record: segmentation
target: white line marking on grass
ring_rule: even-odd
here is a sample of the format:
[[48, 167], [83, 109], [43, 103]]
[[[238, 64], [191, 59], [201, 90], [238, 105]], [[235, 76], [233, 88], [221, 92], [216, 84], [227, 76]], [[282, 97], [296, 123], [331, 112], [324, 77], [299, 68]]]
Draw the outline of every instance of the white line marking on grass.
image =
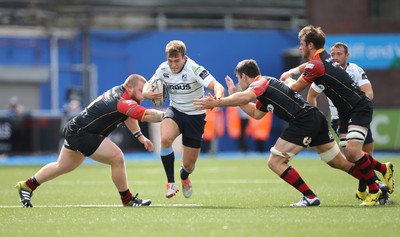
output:
[[[80, 204], [78, 205], [38, 205], [33, 207], [36, 208], [105, 208], [118, 207], [122, 207], [122, 205], [104, 205]], [[152, 207], [152, 206], [156, 207], [191, 207], [204, 206], [201, 204], [153, 204], [149, 206]], [[0, 208], [22, 208], [22, 206], [8, 206], [2, 205], [4, 206], [0, 206]]]

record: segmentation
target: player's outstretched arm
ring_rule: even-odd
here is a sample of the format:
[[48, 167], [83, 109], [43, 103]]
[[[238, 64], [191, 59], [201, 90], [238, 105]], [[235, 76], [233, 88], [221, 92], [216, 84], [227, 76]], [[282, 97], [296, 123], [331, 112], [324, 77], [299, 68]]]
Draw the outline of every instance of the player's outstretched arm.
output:
[[137, 120], [129, 117], [126, 121], [125, 119], [125, 123], [128, 128], [132, 133], [138, 141], [142, 143], [147, 151], [151, 152], [154, 150], [154, 146], [152, 142], [146, 137], [142, 134], [141, 129]]
[[218, 99], [208, 96], [204, 98], [194, 100], [194, 104], [196, 109], [200, 110], [205, 109], [211, 109], [215, 107], [237, 106], [241, 106], [247, 104], [252, 101], [256, 99], [256, 95], [251, 91], [243, 91], [241, 92], [237, 92], [227, 97], [225, 97]]
[[159, 110], [153, 109], [146, 109], [146, 110], [142, 119], [142, 121], [149, 122], [161, 122], [164, 116], [164, 112]]
[[302, 64], [283, 73], [282, 74], [280, 78], [281, 81], [285, 81], [286, 79], [291, 78], [295, 76], [304, 72], [304, 69], [307, 63], [303, 63], [305, 64]]

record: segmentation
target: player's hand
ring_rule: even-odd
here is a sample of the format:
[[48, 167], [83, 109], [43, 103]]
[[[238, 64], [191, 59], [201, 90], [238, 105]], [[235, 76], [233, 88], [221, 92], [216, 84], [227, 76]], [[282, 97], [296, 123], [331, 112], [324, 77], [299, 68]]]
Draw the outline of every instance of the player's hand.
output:
[[139, 137], [138, 140], [140, 142], [144, 145], [144, 147], [147, 151], [152, 152], [154, 150], [154, 146], [152, 142], [146, 137], [143, 135]]
[[291, 74], [289, 71], [285, 71], [287, 72], [282, 73], [280, 77], [281, 82], [282, 81], [285, 81], [286, 79], [291, 78], [292, 75]]
[[225, 81], [228, 88], [228, 92], [229, 94], [230, 95], [236, 92], [236, 87], [232, 79], [227, 75], [225, 78]]
[[208, 94], [208, 95], [200, 99], [195, 99], [194, 101], [194, 105], [197, 110], [211, 109], [215, 107], [215, 102], [218, 100], [215, 97], [210, 94]]
[[151, 100], [161, 100], [163, 95], [163, 93], [162, 92], [156, 93], [153, 91], [157, 88], [154, 88], [150, 89], [151, 90], [145, 92], [144, 90], [143, 92], [143, 96], [148, 99]]

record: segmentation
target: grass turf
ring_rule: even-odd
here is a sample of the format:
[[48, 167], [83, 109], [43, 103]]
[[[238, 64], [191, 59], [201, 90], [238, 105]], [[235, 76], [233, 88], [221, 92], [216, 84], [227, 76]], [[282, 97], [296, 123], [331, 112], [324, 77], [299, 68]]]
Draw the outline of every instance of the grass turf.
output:
[[[0, 236], [127, 236], [214, 236], [378, 236], [397, 236], [400, 231], [400, 195], [396, 191], [392, 194], [389, 206], [359, 207], [360, 202], [354, 198], [357, 181], [342, 171], [332, 169], [319, 160], [295, 159], [290, 163], [300, 172], [303, 178], [320, 198], [322, 206], [305, 208], [290, 208], [289, 204], [297, 201], [303, 196], [267, 168], [266, 159], [256, 158], [245, 159], [222, 159], [200, 158], [195, 171], [191, 176], [194, 190], [191, 199], [185, 199], [181, 193], [170, 199], [164, 198], [165, 177], [161, 162], [157, 161], [133, 161], [126, 163], [131, 190], [139, 192], [141, 198], [153, 200], [153, 206], [141, 208], [122, 208], [117, 192], [112, 183], [108, 166], [99, 164], [84, 164], [76, 170], [44, 184], [35, 191], [32, 200], [34, 208], [30, 209], [20, 208], [19, 197], [14, 186], [17, 181], [26, 179], [37, 171], [41, 166], [0, 166]], [[397, 169], [400, 165], [400, 157], [387, 157], [381, 162], [392, 161]], [[176, 160], [176, 178], [178, 178], [179, 162]], [[395, 180], [400, 180], [400, 176], [395, 171]]]

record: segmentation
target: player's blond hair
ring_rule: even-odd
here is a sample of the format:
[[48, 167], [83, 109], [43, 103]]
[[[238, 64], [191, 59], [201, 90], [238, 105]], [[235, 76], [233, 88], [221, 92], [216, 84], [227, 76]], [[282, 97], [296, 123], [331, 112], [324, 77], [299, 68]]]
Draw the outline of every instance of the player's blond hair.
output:
[[172, 40], [166, 45], [166, 49], [165, 49], [167, 58], [168, 57], [175, 57], [181, 54], [183, 56], [187, 55], [186, 54], [186, 46], [183, 41], [177, 40]]
[[136, 87], [139, 81], [141, 81], [145, 83], [146, 83], [146, 79], [142, 76], [138, 74], [132, 74], [128, 76], [125, 81], [123, 85], [123, 86], [127, 86], [129, 85], [133, 87]]

